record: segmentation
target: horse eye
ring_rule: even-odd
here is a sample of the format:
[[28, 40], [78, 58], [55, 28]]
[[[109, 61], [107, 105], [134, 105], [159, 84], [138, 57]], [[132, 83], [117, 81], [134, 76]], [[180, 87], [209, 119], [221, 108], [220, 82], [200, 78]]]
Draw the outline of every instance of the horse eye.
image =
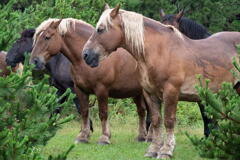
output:
[[104, 28], [98, 28], [97, 31], [98, 34], [100, 34], [104, 32]]
[[50, 40], [51, 38], [52, 37], [47, 37], [47, 36], [43, 38], [46, 40]]

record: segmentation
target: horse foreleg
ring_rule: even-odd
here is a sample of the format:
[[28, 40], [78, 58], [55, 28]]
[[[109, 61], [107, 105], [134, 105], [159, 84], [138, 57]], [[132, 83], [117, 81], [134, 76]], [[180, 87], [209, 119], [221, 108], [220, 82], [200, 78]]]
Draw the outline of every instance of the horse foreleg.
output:
[[135, 96], [134, 101], [137, 107], [137, 110], [139, 118], [139, 129], [138, 127], [139, 134], [136, 139], [140, 142], [145, 141], [146, 135], [145, 117], [145, 113], [146, 109], [145, 103], [143, 97], [144, 99], [143, 95], [140, 95], [136, 97]]
[[102, 129], [102, 134], [99, 139], [98, 142], [100, 144], [110, 144], [110, 139], [111, 135], [109, 127], [108, 118], [108, 94], [107, 90], [103, 87], [98, 87], [98, 90], [96, 91], [97, 101], [98, 99], [99, 111], [99, 117], [101, 121]]
[[145, 155], [145, 157], [156, 157], [158, 152], [162, 146], [163, 144], [162, 137], [162, 133], [160, 130], [162, 120], [161, 116], [162, 115], [158, 112], [162, 110], [161, 109], [160, 107], [158, 98], [155, 96], [151, 96], [147, 93], [144, 90], [144, 96], [146, 100], [149, 107], [149, 109], [151, 117], [151, 122], [152, 120], [151, 127], [153, 132], [152, 133], [152, 141]]
[[157, 158], [171, 158], [173, 154], [173, 153], [176, 143], [174, 132], [174, 128], [176, 119], [176, 111], [178, 99], [179, 91], [180, 90], [173, 85], [169, 83], [165, 85], [163, 94], [164, 108], [164, 123], [166, 130], [166, 135], [163, 147], [161, 148]]
[[82, 143], [88, 143], [90, 134], [90, 128], [89, 111], [89, 95], [88, 95], [81, 91], [78, 87], [74, 85], [74, 89], [77, 96], [80, 102], [80, 113], [82, 117], [82, 122], [80, 134], [77, 137], [75, 142], [77, 143], [81, 142]]

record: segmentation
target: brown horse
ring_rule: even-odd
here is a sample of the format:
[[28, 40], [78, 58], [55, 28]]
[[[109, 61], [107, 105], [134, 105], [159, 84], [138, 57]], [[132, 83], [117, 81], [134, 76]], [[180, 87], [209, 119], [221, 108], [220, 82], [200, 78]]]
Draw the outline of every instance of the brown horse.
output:
[[[5, 61], [6, 61], [6, 55], [7, 53], [3, 51], [0, 51], [0, 77], [4, 77], [10, 74], [10, 71], [7, 67], [7, 65]], [[16, 67], [12, 68], [12, 71], [15, 72], [23, 66], [20, 64], [19, 63]]]
[[142, 93], [142, 89], [138, 80], [139, 73], [137, 72], [136, 62], [126, 50], [120, 49], [102, 62], [99, 67], [93, 69], [86, 64], [81, 56], [81, 52], [85, 43], [94, 31], [94, 29], [91, 25], [79, 20], [70, 18], [62, 20], [54, 19], [50, 19], [43, 22], [41, 24], [36, 30], [34, 37], [34, 47], [31, 56], [30, 62], [35, 64], [36, 68], [42, 69], [47, 61], [52, 57], [60, 52], [70, 60], [71, 64], [71, 68], [72, 78], [75, 84], [74, 89], [80, 101], [80, 110], [83, 121], [82, 122], [82, 128], [80, 133], [75, 142], [87, 142], [90, 135], [89, 124], [89, 94], [96, 94], [99, 106], [99, 114], [102, 126], [102, 135], [99, 140], [100, 144], [110, 144], [110, 132], [107, 118], [108, 116], [108, 97], [119, 98], [126, 98], [133, 97], [135, 104], [136, 104], [139, 117], [139, 134], [137, 139], [141, 141], [145, 140], [145, 124], [144, 120], [145, 114], [145, 108], [146, 108]]
[[[168, 158], [172, 157], [176, 142], [175, 143], [174, 129], [176, 117], [176, 109], [178, 100], [183, 100], [196, 102], [200, 101], [195, 86], [198, 82], [195, 75], [200, 74], [204, 78], [210, 79], [209, 87], [212, 91], [217, 92], [221, 86], [222, 81], [234, 82], [235, 80], [230, 71], [233, 67], [231, 59], [237, 55], [236, 44], [240, 42], [240, 32], [224, 32], [216, 34], [204, 40], [192, 40], [181, 34], [175, 27], [171, 26], [165, 25], [136, 13], [123, 10], [119, 10], [119, 6], [113, 9], [106, 9], [101, 16], [96, 26], [96, 30], [86, 44], [82, 53], [86, 61], [90, 66], [94, 67], [98, 65], [98, 60], [102, 57], [110, 54], [119, 47], [122, 47], [129, 51], [133, 57], [137, 60], [139, 69], [141, 74], [141, 84], [145, 90], [144, 94], [149, 94], [155, 105], [150, 105], [149, 109], [151, 113], [153, 132], [153, 140], [145, 156], [161, 158]], [[159, 113], [158, 99], [163, 100], [164, 104], [164, 123], [166, 130], [166, 136], [163, 140], [160, 128], [162, 119]]]

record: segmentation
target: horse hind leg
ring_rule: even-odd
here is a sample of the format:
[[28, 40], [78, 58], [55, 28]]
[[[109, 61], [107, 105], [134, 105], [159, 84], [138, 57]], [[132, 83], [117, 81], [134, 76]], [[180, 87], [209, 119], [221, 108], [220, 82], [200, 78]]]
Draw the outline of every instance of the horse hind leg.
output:
[[173, 156], [173, 152], [175, 148], [176, 142], [174, 133], [174, 129], [176, 118], [176, 111], [178, 99], [179, 91], [175, 86], [171, 84], [167, 84], [164, 88], [163, 99], [165, 108], [164, 109], [164, 123], [166, 130], [166, 135], [163, 147], [160, 150], [157, 158], [163, 159], [161, 158], [170, 158]]
[[[102, 134], [99, 139], [98, 142], [98, 144], [104, 145], [112, 143], [110, 142], [110, 138], [111, 136], [108, 120], [108, 92], [104, 89], [103, 88], [99, 90], [98, 89], [97, 98], [99, 106], [99, 116], [101, 121], [102, 129]], [[99, 93], [101, 94], [98, 94]]]
[[204, 125], [204, 133], [205, 137], [208, 137], [210, 133], [209, 124], [212, 123], [212, 120], [208, 118], [205, 112], [205, 106], [199, 102], [198, 103], [199, 107], [202, 117]]
[[139, 142], [144, 142], [146, 137], [146, 133], [145, 118], [145, 114], [146, 108], [145, 103], [143, 97], [143, 95], [140, 95], [136, 97], [135, 96], [134, 101], [137, 107], [137, 110], [139, 118], [139, 124], [138, 133], [139, 131], [137, 138], [135, 139]]

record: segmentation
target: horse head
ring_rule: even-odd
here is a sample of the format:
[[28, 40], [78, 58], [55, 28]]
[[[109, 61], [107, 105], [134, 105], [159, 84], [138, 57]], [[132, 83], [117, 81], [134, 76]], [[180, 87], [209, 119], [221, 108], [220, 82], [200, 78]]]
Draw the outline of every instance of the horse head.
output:
[[62, 39], [61, 34], [58, 33], [58, 27], [62, 20], [60, 19], [48, 19], [40, 24], [40, 25], [36, 30], [36, 32], [34, 36], [34, 41], [33, 48], [30, 59], [30, 63], [35, 65], [35, 69], [40, 70], [41, 70], [45, 69], [45, 65], [48, 60], [53, 56], [59, 53], [59, 52], [61, 48], [61, 41]]
[[182, 9], [178, 14], [174, 15], [171, 14], [167, 15], [164, 13], [163, 9], [160, 9], [161, 24], [162, 23], [167, 25], [171, 25], [179, 29], [179, 25], [180, 21], [183, 16], [184, 12]]
[[124, 40], [125, 40], [123, 30], [123, 28], [121, 24], [121, 19], [119, 15], [120, 10], [120, 6], [119, 5], [114, 8], [115, 9], [110, 9], [108, 5], [106, 3], [105, 8], [105, 9], [101, 16], [97, 24], [96, 29], [91, 36], [85, 45], [82, 52], [85, 62], [92, 67], [97, 67], [99, 64], [99, 59], [101, 59], [112, 52], [117, 50], [118, 47], [122, 45]]
[[26, 29], [21, 33], [21, 37], [15, 42], [8, 52], [6, 57], [6, 61], [7, 65], [12, 66], [10, 67], [14, 67], [19, 63], [24, 62], [25, 56], [24, 58], [24, 53], [28, 53], [32, 51], [33, 38], [34, 32], [35, 34], [35, 29]]

